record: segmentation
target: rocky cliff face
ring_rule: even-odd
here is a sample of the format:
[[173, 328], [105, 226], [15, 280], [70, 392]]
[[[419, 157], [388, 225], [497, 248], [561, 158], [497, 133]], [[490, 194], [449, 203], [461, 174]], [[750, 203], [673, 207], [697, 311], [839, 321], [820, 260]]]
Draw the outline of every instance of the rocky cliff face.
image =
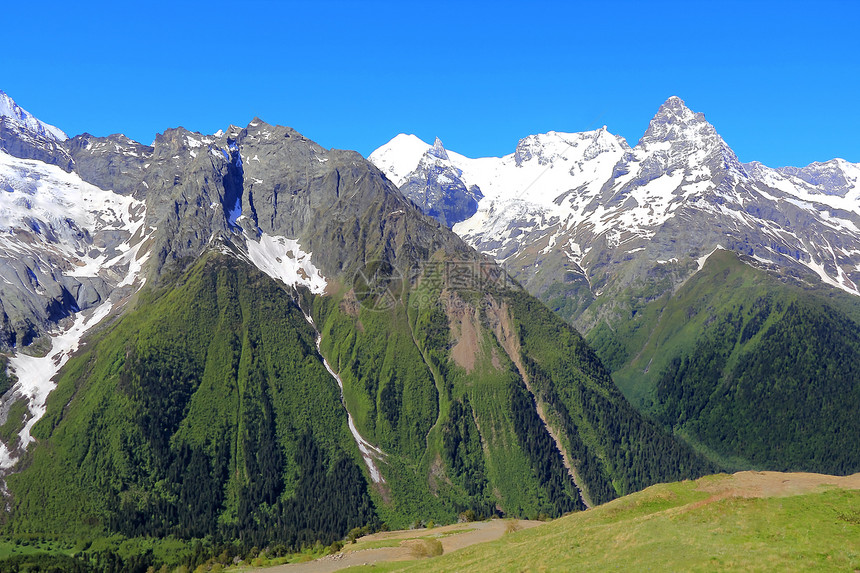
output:
[[56, 165], [66, 172], [70, 172], [74, 166], [73, 160], [60, 141], [42, 134], [28, 130], [26, 126], [10, 117], [0, 116], [0, 151], [12, 156], [24, 159], [33, 159], [51, 165]]

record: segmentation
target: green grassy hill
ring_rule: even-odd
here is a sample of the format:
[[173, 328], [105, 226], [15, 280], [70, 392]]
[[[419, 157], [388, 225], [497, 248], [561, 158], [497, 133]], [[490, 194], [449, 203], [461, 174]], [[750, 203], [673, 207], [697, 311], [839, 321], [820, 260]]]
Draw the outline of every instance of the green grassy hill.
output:
[[860, 567], [860, 474], [849, 482], [828, 476], [746, 472], [732, 476], [723, 474], [692, 481], [658, 485], [608, 503], [587, 512], [569, 515], [541, 526], [507, 534], [500, 540], [470, 547], [439, 557], [406, 563], [385, 563], [349, 571], [588, 571], [857, 571]]

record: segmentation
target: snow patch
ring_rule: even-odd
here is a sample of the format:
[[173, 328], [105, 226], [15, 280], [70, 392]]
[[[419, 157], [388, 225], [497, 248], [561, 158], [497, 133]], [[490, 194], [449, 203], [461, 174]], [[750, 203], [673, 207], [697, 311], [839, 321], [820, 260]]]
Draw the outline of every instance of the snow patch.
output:
[[[63, 272], [66, 277], [96, 277], [103, 270], [123, 261], [132, 249], [128, 243], [121, 243], [115, 247], [110, 260], [103, 250], [94, 247], [99, 233], [127, 232], [130, 238], [140, 231], [144, 223], [144, 203], [129, 196], [123, 196], [86, 183], [76, 173], [67, 173], [59, 168], [36, 161], [19, 159], [0, 152], [0, 186], [5, 192], [0, 193], [0, 242], [7, 253], [33, 254], [48, 253], [69, 262], [72, 268]], [[16, 237], [24, 229], [30, 229], [32, 237], [29, 241], [21, 241]]]
[[698, 266], [696, 272], [701, 271], [709, 257], [714, 254], [718, 250], [726, 250], [722, 246], [718, 244], [711, 252], [703, 256], [696, 259]]
[[313, 294], [324, 294], [327, 283], [320, 270], [315, 267], [311, 261], [312, 254], [303, 252], [297, 240], [262, 233], [258, 242], [247, 238], [247, 245], [249, 257], [256, 267], [271, 277], [289, 286], [306, 286]]
[[[52, 346], [46, 356], [39, 358], [18, 353], [9, 360], [10, 368], [19, 379], [13, 390], [29, 398], [29, 410], [31, 417], [19, 434], [20, 440], [20, 447], [25, 449], [34, 439], [30, 433], [33, 426], [46, 412], [46, 398], [56, 386], [52, 379], [78, 348], [82, 337], [89, 329], [108, 315], [113, 305], [109, 300], [96, 308], [87, 318], [80, 312], [75, 318], [73, 325], [67, 330], [52, 337]], [[0, 468], [7, 469], [13, 465], [16, 460], [6, 452], [7, 456], [0, 458]]]

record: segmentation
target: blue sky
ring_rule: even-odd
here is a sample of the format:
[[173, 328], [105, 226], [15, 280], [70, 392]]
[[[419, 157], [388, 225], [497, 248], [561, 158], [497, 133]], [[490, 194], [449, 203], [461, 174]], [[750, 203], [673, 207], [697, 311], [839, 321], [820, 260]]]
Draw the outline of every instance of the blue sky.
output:
[[290, 125], [326, 147], [351, 148], [366, 155], [402, 131], [430, 140], [438, 134], [448, 148], [472, 156], [509, 154], [522, 136], [545, 131], [584, 131], [606, 125], [635, 145], [662, 101], [678, 94], [692, 110], [703, 112], [743, 161], [759, 160], [771, 166], [800, 165], [837, 157], [860, 163], [860, 2], [492, 2], [367, 2], [205, 2], [149, 3], [37, 2], [17, 5], [15, 22], [4, 22], [0, 69], [0, 87], [31, 113], [73, 135], [85, 131], [98, 135], [120, 132], [148, 144], [156, 133], [178, 125], [209, 134], [230, 124], [245, 125], [256, 115], [271, 123]]

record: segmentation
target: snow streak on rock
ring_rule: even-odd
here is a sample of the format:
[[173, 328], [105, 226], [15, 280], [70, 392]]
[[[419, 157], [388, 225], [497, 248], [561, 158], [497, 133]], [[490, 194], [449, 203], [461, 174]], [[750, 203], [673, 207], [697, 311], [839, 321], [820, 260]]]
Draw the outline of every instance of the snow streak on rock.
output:
[[371, 478], [374, 483], [385, 483], [385, 480], [378, 468], [377, 463], [378, 460], [384, 460], [386, 454], [380, 449], [370, 443], [361, 436], [355, 425], [353, 417], [347, 406], [344, 394], [344, 385], [339, 375], [331, 366], [321, 352], [321, 334], [317, 329], [311, 315], [305, 314], [305, 318], [308, 322], [316, 331], [316, 347], [325, 367], [330, 374], [336, 381], [339, 387], [341, 395], [341, 400], [348, 417], [348, 427], [358, 447], [364, 461], [368, 468]]
[[10, 370], [18, 380], [5, 396], [7, 400], [25, 399], [28, 404], [27, 420], [12, 449], [0, 443], [0, 469], [7, 470], [13, 466], [19, 455], [33, 440], [30, 433], [32, 426], [44, 415], [47, 396], [55, 387], [54, 377], [79, 346], [83, 336], [113, 310], [120, 300], [143, 285], [142, 268], [149, 255], [146, 250], [145, 207], [142, 201], [98, 188], [82, 181], [77, 175], [38, 161], [18, 159], [0, 152], [0, 265], [4, 271], [0, 292], [9, 312], [13, 312], [15, 304], [33, 305], [43, 298], [72, 296], [70, 289], [77, 293], [77, 298], [65, 302], [70, 315], [46, 318], [61, 326], [48, 333], [50, 349], [44, 357], [29, 356], [17, 350], [9, 362]]
[[[18, 450], [23, 451], [34, 440], [30, 433], [33, 426], [45, 413], [47, 397], [56, 386], [53, 378], [78, 348], [82, 337], [91, 328], [109, 314], [113, 305], [109, 300], [89, 313], [78, 313], [71, 327], [51, 337], [51, 348], [44, 357], [36, 357], [17, 353], [9, 362], [11, 370], [19, 380], [10, 392], [20, 395], [29, 402], [29, 418], [19, 434]], [[0, 469], [7, 470], [17, 461], [17, 457], [0, 441]]]

